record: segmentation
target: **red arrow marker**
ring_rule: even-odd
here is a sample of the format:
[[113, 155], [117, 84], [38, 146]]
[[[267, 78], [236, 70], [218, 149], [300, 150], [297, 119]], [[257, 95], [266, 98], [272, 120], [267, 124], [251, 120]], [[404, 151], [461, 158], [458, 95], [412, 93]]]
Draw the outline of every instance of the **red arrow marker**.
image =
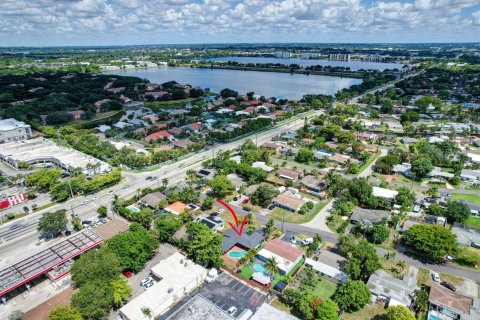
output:
[[229, 224], [234, 231], [240, 236], [242, 235], [243, 229], [248, 217], [249, 216], [245, 215], [239, 227], [239, 222], [236, 214], [234, 211], [228, 204], [221, 200], [216, 200], [218, 203], [222, 205], [230, 212], [233, 217], [235, 221], [236, 226], [229, 222]]

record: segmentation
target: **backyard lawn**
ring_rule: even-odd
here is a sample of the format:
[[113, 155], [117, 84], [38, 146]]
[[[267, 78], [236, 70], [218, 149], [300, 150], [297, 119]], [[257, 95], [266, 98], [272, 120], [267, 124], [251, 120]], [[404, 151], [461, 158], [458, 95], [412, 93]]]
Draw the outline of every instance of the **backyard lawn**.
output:
[[336, 288], [335, 284], [323, 279], [317, 279], [316, 282], [315, 286], [312, 291], [312, 293], [318, 296], [324, 300], [330, 298], [333, 294], [335, 292]]
[[452, 200], [464, 200], [471, 203], [480, 205], [480, 197], [479, 195], [471, 194], [453, 194], [452, 196]]
[[467, 225], [471, 227], [478, 228], [480, 228], [480, 217], [476, 217], [472, 216], [464, 223]]
[[284, 221], [288, 223], [295, 223], [299, 224], [304, 223], [311, 221], [326, 204], [327, 203], [318, 203], [308, 214], [302, 215], [281, 208], [275, 207], [269, 215], [269, 217], [279, 221]]
[[373, 305], [368, 305], [366, 306], [362, 309], [356, 312], [352, 313], [345, 313], [341, 316], [340, 320], [368, 320], [381, 318], [379, 316], [386, 314], [386, 310], [383, 306], [375, 304], [371, 304]]

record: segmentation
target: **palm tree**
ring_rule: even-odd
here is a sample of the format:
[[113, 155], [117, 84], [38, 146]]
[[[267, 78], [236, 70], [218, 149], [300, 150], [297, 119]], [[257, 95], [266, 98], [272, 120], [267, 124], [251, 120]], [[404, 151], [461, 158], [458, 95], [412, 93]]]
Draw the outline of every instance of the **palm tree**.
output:
[[273, 257], [267, 259], [264, 265], [265, 270], [269, 272], [272, 275], [278, 273], [278, 263], [275, 257]]
[[152, 311], [151, 309], [147, 307], [143, 307], [142, 310], [142, 314], [143, 312], [144, 316], [148, 317], [150, 320], [152, 317]]
[[405, 261], [401, 260], [402, 261], [398, 261], [396, 264], [398, 268], [399, 267], [402, 272], [406, 269], [407, 265]]
[[162, 184], [164, 188], [166, 188], [169, 182], [168, 178], [163, 178], [162, 180]]
[[191, 183], [195, 180], [196, 176], [196, 171], [192, 169], [190, 169], [186, 172], [187, 178], [187, 180]]

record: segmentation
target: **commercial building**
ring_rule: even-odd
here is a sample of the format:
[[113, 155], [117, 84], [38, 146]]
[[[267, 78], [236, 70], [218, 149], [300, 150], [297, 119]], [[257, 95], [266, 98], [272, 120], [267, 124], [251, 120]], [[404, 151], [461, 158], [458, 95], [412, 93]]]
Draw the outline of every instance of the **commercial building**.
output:
[[171, 308], [170, 307], [181, 299], [194, 289], [203, 283], [208, 273], [206, 269], [190, 260], [178, 252], [165, 259], [151, 269], [151, 271], [154, 277], [161, 280], [156, 283], [146, 291], [128, 303], [119, 310], [120, 317], [125, 320], [144, 320], [148, 319], [142, 310], [149, 309], [151, 312], [151, 319], [157, 318]]
[[26, 162], [31, 164], [48, 163], [57, 165], [67, 171], [72, 171], [79, 167], [85, 174], [89, 175], [97, 173], [104, 173], [110, 171], [111, 167], [106, 163], [93, 157], [87, 155], [74, 149], [58, 145], [51, 141], [41, 138], [4, 143], [0, 149], [0, 159], [6, 162], [13, 167], [18, 168], [18, 162]]
[[0, 120], [0, 144], [9, 142], [23, 140], [27, 139], [32, 136], [31, 127], [23, 122], [11, 118], [7, 119]]

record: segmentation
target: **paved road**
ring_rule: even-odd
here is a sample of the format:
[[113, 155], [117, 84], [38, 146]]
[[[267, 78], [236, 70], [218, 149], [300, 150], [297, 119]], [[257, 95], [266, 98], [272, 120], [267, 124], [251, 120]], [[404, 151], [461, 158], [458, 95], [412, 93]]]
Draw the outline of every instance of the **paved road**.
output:
[[[292, 131], [297, 129], [303, 125], [304, 121], [293, 121], [283, 124], [264, 132], [260, 133], [256, 136], [244, 138], [227, 144], [223, 144], [211, 150], [200, 152], [190, 157], [169, 165], [163, 166], [156, 170], [138, 173], [132, 172], [123, 172], [124, 181], [122, 184], [100, 191], [94, 195], [76, 198], [29, 215], [24, 218], [9, 222], [0, 227], [0, 267], [11, 262], [12, 259], [18, 260], [24, 256], [28, 255], [30, 251], [17, 249], [27, 247], [35, 249], [34, 244], [38, 238], [37, 225], [42, 213], [62, 209], [67, 210], [69, 217], [72, 210], [76, 214], [83, 220], [93, 217], [97, 215], [95, 211], [100, 205], [106, 205], [109, 209], [114, 193], [125, 198], [133, 196], [139, 188], [154, 187], [160, 185], [163, 178], [168, 178], [170, 185], [175, 185], [185, 178], [187, 170], [200, 168], [202, 162], [210, 158], [215, 154], [221, 151], [234, 149], [241, 145], [246, 139], [256, 139], [259, 145], [269, 141], [273, 137], [288, 131]], [[145, 181], [146, 176], [154, 176], [158, 179], [154, 181]], [[306, 117], [310, 118], [321, 113], [323, 111], [316, 111]], [[91, 201], [85, 205], [80, 203], [88, 198]], [[114, 191], [113, 194], [109, 194], [110, 189]], [[123, 188], [124, 184], [128, 187]]]

